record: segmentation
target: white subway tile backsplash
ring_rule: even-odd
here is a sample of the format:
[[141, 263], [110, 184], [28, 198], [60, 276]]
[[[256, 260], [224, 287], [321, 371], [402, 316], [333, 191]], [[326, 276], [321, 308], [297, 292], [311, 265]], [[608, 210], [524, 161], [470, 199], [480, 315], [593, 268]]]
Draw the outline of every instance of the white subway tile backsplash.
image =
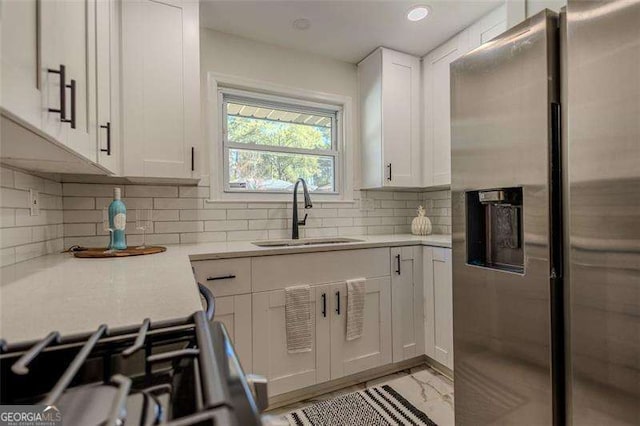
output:
[[287, 229], [289, 225], [289, 221], [282, 219], [268, 219], [266, 220], [260, 219], [256, 220], [248, 220], [249, 225], [249, 229], [255, 230], [268, 229], [266, 230], [275, 229]]
[[14, 227], [12, 228], [4, 228], [0, 229], [0, 248], [14, 247], [32, 242], [32, 227]]
[[142, 185], [124, 185], [124, 197], [130, 198], [131, 197], [138, 197], [169, 198], [174, 198], [178, 197], [178, 188], [174, 186], [164, 186]]
[[87, 236], [91, 236], [96, 235], [96, 223], [82, 223], [80, 224], [64, 224], [64, 237]]
[[44, 192], [45, 187], [44, 183], [44, 179], [33, 175], [28, 174], [18, 171], [14, 171], [14, 183], [13, 187], [17, 189], [27, 190], [32, 189], [40, 192]]
[[1, 187], [0, 190], [0, 201], [3, 207], [25, 208], [29, 208], [29, 192], [27, 191], [10, 188]]
[[[143, 209], [153, 209], [153, 198], [129, 197], [125, 197], [121, 199], [126, 205], [128, 210]], [[102, 197], [96, 198], [96, 209], [100, 210], [106, 207], [108, 207], [113, 200], [113, 196], [111, 197]]]
[[349, 227], [353, 226], [353, 219], [351, 218], [326, 218], [322, 219], [322, 226], [325, 227]]
[[[135, 209], [140, 208], [153, 208], [153, 227], [147, 237], [149, 244], [160, 244], [257, 240], [291, 238], [292, 203], [283, 202], [231, 202], [209, 201], [209, 187], [200, 186], [120, 185], [124, 188], [124, 201], [128, 208], [128, 241], [130, 245], [141, 241], [140, 231], [135, 228]], [[409, 233], [411, 220], [417, 215], [417, 205], [423, 204], [432, 220], [434, 232], [450, 232], [450, 191], [439, 191], [431, 192], [355, 191], [354, 198], [365, 202], [325, 203], [314, 203], [313, 209], [305, 209], [299, 204], [299, 219], [308, 214], [306, 226], [300, 226], [300, 235], [304, 237], [317, 237], [346, 235], [353, 236], [369, 234]], [[65, 247], [73, 244], [90, 245], [106, 245], [106, 236], [97, 238], [87, 235], [95, 225], [97, 235], [103, 233], [101, 207], [111, 202], [113, 186], [85, 184], [87, 188], [81, 188], [79, 184], [63, 184], [64, 198]], [[366, 209], [361, 210], [360, 205], [367, 205]], [[91, 195], [93, 189], [98, 191]]]
[[224, 231], [245, 230], [249, 229], [248, 222], [247, 220], [221, 220], [217, 221], [205, 221], [205, 231]]
[[119, 187], [122, 185], [98, 184], [67, 183], [62, 183], [62, 196], [77, 196], [100, 197], [106, 197], [113, 196], [114, 190], [115, 187]]
[[6, 227], [10, 227], [15, 226], [15, 211], [17, 210], [10, 208], [0, 208], [0, 228]]
[[257, 209], [249, 210], [227, 210], [227, 219], [231, 220], [238, 219], [266, 219], [268, 210], [264, 209], [256, 210]]
[[203, 209], [203, 200], [194, 198], [154, 198], [154, 208], [157, 209]]
[[199, 221], [185, 221], [181, 222], [154, 222], [154, 228], [156, 233], [175, 233], [198, 232], [204, 232], [204, 227], [203, 222]]
[[[61, 250], [63, 246], [63, 212], [62, 185], [58, 182], [36, 176], [20, 171], [0, 166], [0, 228], [1, 265], [5, 266], [31, 258]], [[28, 203], [29, 189], [33, 189], [40, 192], [40, 211], [38, 216], [31, 216]]]
[[199, 210], [180, 210], [180, 220], [222, 220], [226, 219], [226, 210], [209, 210], [201, 209]]
[[242, 241], [261, 240], [268, 239], [268, 230], [250, 230], [248, 231], [233, 231], [227, 232], [227, 241]]
[[88, 210], [96, 208], [96, 199], [92, 197], [62, 197], [63, 203], [63, 210]]
[[15, 253], [15, 247], [12, 247], [0, 250], [0, 266], [6, 266], [14, 264], [16, 262]]
[[209, 187], [197, 186], [180, 186], [179, 189], [179, 197], [188, 198], [205, 198], [205, 199], [210, 197], [210, 192]]
[[65, 210], [63, 215], [63, 219], [64, 223], [101, 223], [103, 219], [103, 214], [102, 210]]

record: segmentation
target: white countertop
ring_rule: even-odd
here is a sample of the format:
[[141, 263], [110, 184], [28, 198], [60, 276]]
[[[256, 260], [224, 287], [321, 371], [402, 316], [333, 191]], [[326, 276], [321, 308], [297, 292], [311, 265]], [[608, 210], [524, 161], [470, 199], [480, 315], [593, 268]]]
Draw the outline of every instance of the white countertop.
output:
[[113, 329], [133, 326], [150, 317], [151, 323], [186, 318], [202, 307], [189, 260], [200, 260], [379, 247], [415, 245], [451, 247], [451, 235], [432, 235], [424, 237], [409, 235], [354, 236], [362, 242], [289, 247], [258, 247], [248, 242], [204, 243], [167, 246], [167, 252], [151, 255], [122, 258], [98, 259], [78, 259], [69, 254], [54, 254], [40, 257], [13, 265], [0, 268], [0, 336], [10, 344], [40, 339], [54, 329], [64, 335], [91, 333], [103, 322]]

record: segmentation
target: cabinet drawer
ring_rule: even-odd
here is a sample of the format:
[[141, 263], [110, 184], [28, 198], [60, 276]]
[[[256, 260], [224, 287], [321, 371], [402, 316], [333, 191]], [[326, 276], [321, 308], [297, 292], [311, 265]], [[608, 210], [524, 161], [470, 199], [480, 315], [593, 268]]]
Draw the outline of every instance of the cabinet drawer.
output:
[[215, 297], [251, 293], [251, 258], [239, 258], [233, 259], [198, 261], [191, 262], [193, 267], [196, 280], [211, 289]]
[[252, 288], [254, 292], [282, 289], [289, 286], [308, 284], [317, 284], [335, 282], [361, 277], [368, 278], [386, 276], [390, 275], [389, 248], [375, 248], [374, 249], [344, 250], [298, 254], [258, 257], [252, 259]]

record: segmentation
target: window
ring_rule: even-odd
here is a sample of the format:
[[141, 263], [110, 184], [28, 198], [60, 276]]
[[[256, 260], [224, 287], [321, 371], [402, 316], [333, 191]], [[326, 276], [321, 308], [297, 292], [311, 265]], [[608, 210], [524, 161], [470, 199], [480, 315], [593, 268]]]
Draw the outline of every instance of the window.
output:
[[317, 193], [336, 194], [340, 192], [340, 168], [341, 156], [339, 140], [341, 107], [229, 89], [220, 89], [223, 133], [224, 192], [284, 193], [291, 192], [298, 177], [305, 179], [310, 191]]

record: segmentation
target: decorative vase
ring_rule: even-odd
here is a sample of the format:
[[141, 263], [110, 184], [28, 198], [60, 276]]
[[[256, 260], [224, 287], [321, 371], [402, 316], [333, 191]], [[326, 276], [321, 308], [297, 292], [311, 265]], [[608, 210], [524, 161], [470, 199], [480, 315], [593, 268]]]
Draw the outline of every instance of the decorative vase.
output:
[[413, 219], [411, 226], [411, 230], [412, 234], [417, 235], [429, 235], [432, 231], [432, 226], [431, 222], [428, 217], [425, 216], [425, 210], [423, 206], [418, 206], [418, 216]]

